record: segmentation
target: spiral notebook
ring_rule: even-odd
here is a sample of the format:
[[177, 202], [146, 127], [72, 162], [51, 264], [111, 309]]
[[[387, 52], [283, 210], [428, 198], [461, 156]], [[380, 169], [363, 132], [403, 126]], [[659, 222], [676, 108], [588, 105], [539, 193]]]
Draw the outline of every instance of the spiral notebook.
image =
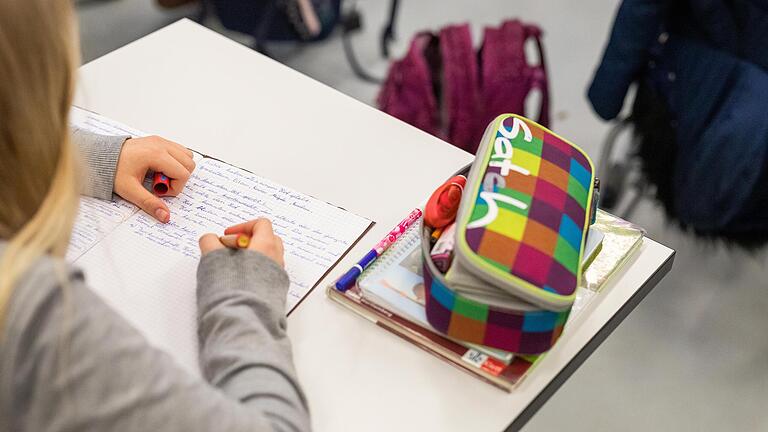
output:
[[422, 221], [421, 219], [416, 223], [412, 224], [397, 241], [360, 276], [358, 283], [363, 292], [375, 295], [380, 291], [376, 288], [386, 288], [396, 292], [413, 303], [424, 305], [424, 289], [420, 248]]

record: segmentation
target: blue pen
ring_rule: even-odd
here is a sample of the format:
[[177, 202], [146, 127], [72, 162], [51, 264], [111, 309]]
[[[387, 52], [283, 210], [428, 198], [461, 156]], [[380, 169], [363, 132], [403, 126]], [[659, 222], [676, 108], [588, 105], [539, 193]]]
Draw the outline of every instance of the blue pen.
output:
[[383, 239], [347, 272], [339, 278], [335, 285], [336, 289], [343, 292], [352, 287], [361, 273], [393, 244], [412, 225], [423, 215], [419, 208], [415, 209], [402, 221]]

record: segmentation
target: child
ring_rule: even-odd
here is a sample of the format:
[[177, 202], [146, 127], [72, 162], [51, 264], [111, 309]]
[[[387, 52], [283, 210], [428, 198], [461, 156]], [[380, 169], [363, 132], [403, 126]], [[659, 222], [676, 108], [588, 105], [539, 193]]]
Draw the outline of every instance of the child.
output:
[[[181, 146], [155, 137], [126, 141], [126, 137], [98, 137], [77, 130], [71, 139], [68, 123], [76, 65], [76, 32], [70, 0], [0, 0], [0, 161], [0, 417], [0, 431], [129, 430], [163, 431], [310, 430], [306, 401], [295, 377], [284, 315], [288, 277], [283, 268], [283, 245], [265, 218], [231, 227], [227, 233], [244, 233], [252, 237], [247, 250], [227, 249], [213, 233], [200, 238], [202, 256], [198, 270], [198, 302], [200, 365], [204, 379], [188, 375], [167, 355], [150, 346], [143, 337], [86, 286], [84, 274], [62, 262], [78, 205], [78, 190], [109, 200], [114, 191], [164, 221], [171, 217], [163, 203], [140, 186], [148, 169], [161, 170], [176, 179], [170, 193], [178, 193], [194, 167], [190, 154]], [[78, 170], [78, 150], [82, 153], [85, 171]]]

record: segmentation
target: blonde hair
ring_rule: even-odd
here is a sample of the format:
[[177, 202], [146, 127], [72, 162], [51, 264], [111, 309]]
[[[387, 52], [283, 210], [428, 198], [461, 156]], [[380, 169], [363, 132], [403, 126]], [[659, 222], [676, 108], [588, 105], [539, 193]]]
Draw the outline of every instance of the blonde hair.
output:
[[79, 55], [76, 39], [77, 30], [70, 0], [0, 0], [0, 75], [3, 79], [0, 85], [0, 204], [0, 239], [8, 241], [6, 250], [0, 257], [0, 328], [4, 323], [9, 300], [18, 279], [43, 255], [64, 257], [78, 205], [78, 182], [76, 156], [69, 139], [68, 116], [73, 97], [75, 76]]

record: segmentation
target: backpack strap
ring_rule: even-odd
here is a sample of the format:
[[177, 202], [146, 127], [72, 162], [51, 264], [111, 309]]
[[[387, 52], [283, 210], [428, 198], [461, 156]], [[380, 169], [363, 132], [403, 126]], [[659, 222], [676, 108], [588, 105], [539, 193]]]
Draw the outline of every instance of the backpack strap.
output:
[[533, 38], [536, 45], [539, 57], [539, 65], [532, 68], [531, 84], [531, 88], [537, 88], [541, 93], [541, 102], [538, 117], [538, 123], [546, 127], [550, 125], [550, 116], [549, 109], [550, 107], [548, 77], [543, 43], [541, 38], [542, 32], [538, 26], [530, 24], [525, 26], [526, 38]]
[[426, 132], [436, 136], [440, 136], [440, 121], [437, 100], [433, 90], [433, 77], [425, 53], [431, 45], [436, 43], [436, 37], [428, 32], [418, 33], [413, 39], [408, 52], [403, 59], [393, 62], [390, 67], [386, 78], [377, 97], [377, 104], [381, 110]]
[[[545, 126], [549, 125], [549, 92], [540, 29], [532, 25], [525, 25], [518, 20], [507, 20], [499, 27], [487, 27], [484, 32], [484, 39], [479, 59], [482, 79], [481, 91], [483, 107], [483, 124], [487, 124], [497, 116], [504, 113], [513, 113], [525, 115], [525, 102], [532, 89], [538, 89], [542, 95], [537, 122]], [[529, 38], [533, 38], [539, 51], [540, 63], [536, 66], [530, 66], [526, 58], [525, 43]]]
[[474, 153], [477, 147], [484, 128], [478, 121], [479, 103], [477, 62], [472, 43], [470, 28], [468, 24], [447, 26], [440, 31], [439, 40], [442, 59], [442, 113], [444, 138], [452, 144], [469, 152]]
[[526, 65], [524, 48], [525, 38], [524, 28], [519, 20], [509, 20], [499, 27], [485, 27], [484, 32], [484, 37], [479, 59], [482, 79], [483, 123], [487, 124], [500, 114], [509, 113], [524, 115], [525, 101], [529, 86], [529, 77]]

